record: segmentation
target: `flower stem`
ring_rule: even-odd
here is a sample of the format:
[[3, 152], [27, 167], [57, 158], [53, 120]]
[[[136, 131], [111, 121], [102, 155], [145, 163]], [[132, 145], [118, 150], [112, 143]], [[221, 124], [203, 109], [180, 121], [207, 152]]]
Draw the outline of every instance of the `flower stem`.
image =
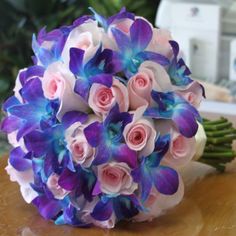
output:
[[203, 119], [203, 126], [205, 130], [207, 138], [207, 143], [203, 154], [199, 161], [206, 164], [210, 165], [214, 167], [221, 172], [225, 170], [225, 165], [230, 162], [236, 157], [236, 153], [232, 148], [232, 143], [236, 138], [236, 130], [233, 126], [231, 122], [230, 122], [225, 118], [221, 117], [219, 120], [215, 120], [211, 121], [206, 119]]

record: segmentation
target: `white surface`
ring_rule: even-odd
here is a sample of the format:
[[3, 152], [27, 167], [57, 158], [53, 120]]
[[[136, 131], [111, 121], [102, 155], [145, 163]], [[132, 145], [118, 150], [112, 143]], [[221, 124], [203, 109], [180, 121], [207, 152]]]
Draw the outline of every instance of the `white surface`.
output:
[[[218, 81], [221, 79], [228, 79], [230, 76], [229, 64], [230, 58], [230, 44], [232, 39], [236, 39], [236, 0], [162, 0], [159, 6], [156, 17], [156, 26], [168, 29], [172, 32], [174, 39], [179, 42], [184, 55], [184, 58], [189, 66], [194, 76], [207, 81], [212, 82]], [[198, 8], [199, 12], [193, 16], [193, 12], [194, 8]], [[218, 21], [218, 10], [213, 10], [219, 8], [220, 19]]]
[[202, 102], [199, 110], [201, 114], [204, 118], [215, 119], [219, 118], [223, 116], [229, 119], [234, 125], [236, 128], [236, 104], [230, 103], [217, 102], [213, 101], [207, 101], [207, 100]]

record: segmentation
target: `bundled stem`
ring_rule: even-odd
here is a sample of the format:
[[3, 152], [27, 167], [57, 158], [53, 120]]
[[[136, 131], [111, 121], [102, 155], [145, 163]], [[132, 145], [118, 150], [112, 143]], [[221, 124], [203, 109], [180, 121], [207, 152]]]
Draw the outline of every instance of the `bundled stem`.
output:
[[225, 169], [225, 165], [233, 160], [236, 156], [236, 151], [232, 150], [232, 143], [236, 138], [236, 130], [233, 126], [231, 122], [230, 122], [225, 118], [220, 118], [219, 120], [215, 120], [211, 121], [206, 119], [203, 119], [203, 126], [205, 130], [207, 138], [207, 143], [202, 156], [199, 161], [206, 164], [210, 165], [214, 167], [218, 170], [223, 172]]

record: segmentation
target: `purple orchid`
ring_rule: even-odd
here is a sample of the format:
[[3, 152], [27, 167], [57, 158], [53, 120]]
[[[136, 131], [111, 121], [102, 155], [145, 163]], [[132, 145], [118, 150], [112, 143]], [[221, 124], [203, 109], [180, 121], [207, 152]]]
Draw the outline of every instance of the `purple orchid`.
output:
[[178, 176], [177, 172], [173, 169], [169, 167], [160, 165], [160, 163], [163, 157], [168, 150], [169, 146], [170, 135], [166, 135], [162, 137], [160, 136], [156, 142], [155, 150], [152, 154], [147, 157], [143, 157], [140, 164], [132, 173], [135, 182], [139, 183], [141, 187], [141, 198], [143, 202], [147, 199], [151, 190], [153, 186], [161, 193], [166, 195], [170, 195], [174, 194], [177, 190], [179, 185]]
[[102, 221], [108, 220], [111, 216], [113, 212], [114, 212], [118, 220], [129, 219], [133, 217], [138, 214], [139, 210], [141, 207], [135, 196], [136, 195], [129, 195], [123, 196], [125, 195], [119, 195], [121, 196], [114, 197], [102, 196], [100, 200], [95, 206], [91, 215], [95, 220]]
[[125, 19], [129, 19], [133, 20], [135, 19], [135, 15], [133, 13], [127, 12], [125, 7], [124, 7], [116, 14], [106, 19], [105, 17], [97, 13], [94, 9], [90, 7], [89, 9], [91, 10], [94, 15], [94, 19], [106, 30], [104, 31], [107, 31], [110, 25], [116, 21], [124, 20]]
[[112, 82], [112, 75], [117, 71], [116, 66], [113, 62], [113, 51], [109, 49], [102, 50], [102, 46], [100, 46], [95, 54], [93, 58], [92, 58], [84, 65], [84, 50], [76, 48], [70, 48], [70, 69], [77, 79], [74, 90], [83, 98], [86, 100], [88, 97], [90, 87], [94, 83], [99, 83], [111, 88]]
[[64, 170], [61, 174], [58, 182], [61, 187], [69, 191], [73, 191], [76, 192], [76, 196], [78, 197], [82, 195], [84, 196], [86, 200], [91, 201], [93, 197], [92, 192], [96, 183], [96, 177], [92, 169], [84, 169], [80, 166], [76, 166], [74, 171], [69, 170], [71, 169], [64, 169]]
[[38, 128], [44, 128], [49, 127], [57, 122], [56, 115], [59, 106], [58, 101], [50, 101], [46, 99], [43, 94], [42, 86], [41, 82], [39, 78], [34, 78], [27, 81], [20, 91], [21, 96], [23, 100], [23, 104], [14, 96], [8, 99], [3, 106], [4, 111], [5, 111], [9, 114], [7, 118], [2, 122], [1, 129], [6, 132], [10, 133], [18, 129], [17, 140], [18, 140], [25, 135]]
[[201, 118], [196, 108], [191, 105], [184, 99], [180, 96], [173, 92], [161, 93], [163, 92], [151, 91], [151, 95], [157, 106], [147, 108], [144, 115], [156, 119], [168, 119], [172, 120], [182, 135], [189, 138], [194, 136], [197, 132], [198, 128], [197, 120], [201, 122]]
[[96, 155], [93, 164], [98, 165], [105, 163], [110, 160], [113, 159], [120, 162], [124, 161], [132, 168], [136, 167], [137, 161], [137, 153], [129, 148], [124, 142], [123, 131], [126, 125], [132, 121], [132, 117], [129, 113], [125, 112], [120, 113], [117, 103], [110, 111], [104, 122], [100, 123], [101, 122], [95, 122], [91, 124], [85, 128], [84, 133], [88, 142], [92, 147], [96, 147], [97, 149]]
[[[41, 62], [44, 67], [46, 67], [52, 63], [56, 61], [60, 60], [61, 54], [69, 34], [74, 28], [79, 26], [88, 20], [93, 18], [90, 16], [84, 16], [77, 19], [73, 22], [73, 25], [67, 26], [63, 26], [58, 29], [55, 29], [47, 33], [46, 31], [46, 27], [43, 27], [39, 32], [37, 36], [33, 35], [32, 40], [32, 48], [34, 52], [35, 56], [34, 59], [33, 57], [35, 65], [39, 62]], [[49, 47], [48, 48], [43, 45], [44, 41], [53, 45]]]
[[187, 66], [182, 58], [178, 59], [179, 51], [179, 47], [178, 43], [174, 41], [171, 41], [169, 42], [172, 48], [173, 54], [173, 58], [168, 69], [168, 73], [170, 77], [172, 84], [176, 86], [186, 86], [193, 82], [193, 80], [189, 77], [191, 74], [191, 72]]
[[124, 69], [128, 77], [133, 74], [136, 73], [141, 63], [147, 60], [153, 61], [162, 65], [166, 67], [169, 63], [168, 59], [162, 55], [157, 53], [145, 50], [149, 44], [152, 38], [153, 33], [150, 24], [146, 21], [142, 19], [136, 19], [130, 28], [130, 37], [115, 27], [111, 29], [116, 42], [119, 49], [119, 51], [116, 56], [117, 60], [122, 63], [122, 69]]

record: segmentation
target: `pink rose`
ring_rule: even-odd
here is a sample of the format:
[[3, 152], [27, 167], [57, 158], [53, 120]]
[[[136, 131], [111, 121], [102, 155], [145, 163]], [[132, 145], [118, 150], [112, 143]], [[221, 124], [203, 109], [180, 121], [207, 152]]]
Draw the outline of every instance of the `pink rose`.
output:
[[30, 185], [30, 184], [34, 182], [34, 176], [32, 168], [26, 171], [18, 171], [11, 166], [11, 165], [8, 161], [8, 165], [5, 169], [7, 173], [10, 177], [10, 179], [12, 182], [16, 182], [20, 185], [20, 189], [22, 196], [27, 203], [31, 203], [33, 199], [35, 199], [38, 195], [38, 193], [34, 191]]
[[[100, 45], [102, 38], [102, 29], [98, 27], [97, 22], [92, 20], [89, 20], [84, 23], [73, 29], [70, 33], [63, 49], [61, 57], [64, 63], [69, 63], [70, 59], [70, 49], [73, 48], [78, 48], [84, 50], [84, 59], [85, 63], [92, 57]], [[67, 64], [67, 65], [69, 69], [69, 64]]]
[[55, 99], [59, 99], [60, 101], [60, 107], [57, 116], [59, 120], [60, 120], [65, 113], [69, 111], [87, 111], [88, 107], [86, 103], [84, 101], [79, 95], [74, 92], [75, 78], [73, 74], [68, 70], [62, 62], [58, 61], [49, 65], [45, 72], [43, 77], [42, 80], [42, 86], [45, 97], [52, 100]]
[[72, 154], [72, 158], [75, 163], [80, 165], [86, 168], [91, 166], [92, 161], [93, 162], [95, 154], [95, 148], [92, 148], [87, 141], [83, 131], [88, 125], [96, 121], [98, 121], [98, 118], [94, 116], [90, 116], [88, 121], [84, 124], [82, 124], [79, 122], [77, 122], [72, 125], [66, 130], [65, 137], [67, 143], [67, 147], [71, 153]]
[[199, 107], [201, 102], [203, 99], [203, 89], [201, 85], [196, 81], [193, 82], [183, 90], [179, 91], [175, 91], [180, 95], [192, 105], [197, 108]]
[[151, 41], [148, 46], [147, 50], [153, 51], [160, 54], [165, 56], [170, 59], [172, 55], [173, 55], [171, 45], [170, 47], [169, 41], [172, 40], [172, 37], [169, 31], [164, 29], [158, 29], [154, 28], [153, 31], [153, 36]]
[[130, 108], [134, 110], [141, 106], [145, 105], [149, 105], [151, 101], [151, 92], [152, 90], [163, 91], [161, 92], [167, 91], [171, 91], [172, 87], [169, 76], [164, 68], [158, 64], [154, 62], [147, 61], [143, 63], [142, 63], [137, 73], [132, 77], [130, 79], [127, 86], [128, 88], [129, 98], [130, 104]]
[[113, 84], [111, 88], [109, 88], [103, 85], [95, 83], [91, 87], [88, 101], [89, 105], [97, 115], [101, 116], [105, 116], [116, 103], [118, 103], [121, 112], [123, 112], [127, 111], [129, 106], [128, 99], [128, 93], [126, 88], [119, 80], [115, 79], [113, 79]]
[[176, 131], [173, 131], [172, 136], [171, 142], [169, 150], [165, 156], [163, 160], [163, 162], [164, 162], [173, 167], [177, 167], [186, 165], [193, 157], [196, 151], [196, 141], [194, 137], [192, 138], [187, 138], [180, 134]]
[[131, 150], [139, 151], [139, 156], [143, 156], [145, 157], [152, 153], [154, 149], [155, 142], [156, 136], [156, 132], [154, 126], [151, 121], [144, 118], [142, 118], [142, 117], [144, 110], [145, 112], [146, 106], [137, 109], [134, 114], [133, 120], [131, 123], [127, 124], [125, 128], [123, 133], [126, 143]]
[[181, 177], [179, 174], [179, 185], [178, 189], [176, 193], [172, 195], [165, 195], [160, 193], [154, 188], [153, 187], [151, 191], [148, 198], [147, 199], [144, 203], [144, 205], [148, 210], [148, 212], [141, 212], [136, 216], [132, 220], [136, 222], [151, 221], [155, 218], [161, 215], [167, 210], [179, 204], [182, 199], [184, 195], [184, 185]]
[[81, 165], [85, 167], [89, 167], [94, 159], [95, 151], [95, 149], [90, 146], [87, 141], [85, 137], [81, 133], [80, 137], [79, 134], [74, 141], [73, 139], [71, 146], [70, 144], [70, 149], [72, 154], [73, 160], [74, 162]]
[[60, 199], [60, 200], [64, 199], [64, 198], [68, 193], [69, 195], [69, 191], [66, 190], [59, 186], [58, 182], [59, 176], [56, 174], [54, 173], [50, 175], [47, 181], [47, 186], [50, 191], [51, 191], [54, 196], [55, 199]]
[[133, 193], [137, 188], [137, 183], [134, 183], [134, 182], [131, 175], [130, 174], [131, 170], [127, 164], [122, 162], [120, 163], [114, 162], [110, 162], [112, 163], [108, 163], [101, 165], [98, 166], [98, 181], [100, 185], [100, 188], [103, 193], [110, 194], [118, 194], [129, 195]]

